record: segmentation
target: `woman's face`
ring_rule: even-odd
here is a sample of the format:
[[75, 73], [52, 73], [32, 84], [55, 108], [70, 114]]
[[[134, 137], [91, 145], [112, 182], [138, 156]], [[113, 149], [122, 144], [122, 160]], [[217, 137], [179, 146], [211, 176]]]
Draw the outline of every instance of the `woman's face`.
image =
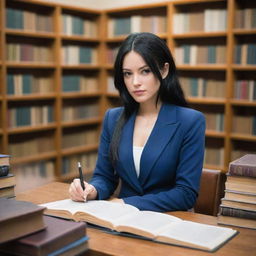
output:
[[160, 82], [158, 79], [150, 69], [148, 65], [147, 65], [142, 57], [136, 51], [131, 51], [124, 57], [123, 64], [123, 75], [125, 84], [128, 91], [135, 101], [139, 103], [150, 103], [155, 104], [157, 96], [158, 91], [160, 86]]

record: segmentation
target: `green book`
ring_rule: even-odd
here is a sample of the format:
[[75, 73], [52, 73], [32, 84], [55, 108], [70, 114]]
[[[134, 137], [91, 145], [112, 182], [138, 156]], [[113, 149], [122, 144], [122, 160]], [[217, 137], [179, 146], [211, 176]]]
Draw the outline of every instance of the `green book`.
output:
[[131, 31], [131, 18], [129, 17], [122, 17], [114, 19], [114, 35], [118, 36], [119, 35], [125, 35], [130, 33]]
[[184, 59], [183, 60], [184, 64], [189, 64], [190, 62], [190, 45], [183, 45], [182, 48], [183, 46], [184, 55]]
[[209, 64], [213, 64], [216, 63], [216, 46], [208, 46], [208, 62]]
[[24, 74], [23, 76], [22, 74], [22, 93], [25, 94], [29, 94], [31, 93], [32, 83], [32, 75], [28, 74]]
[[62, 79], [62, 91], [65, 92], [80, 91], [80, 76], [78, 75], [64, 75]]
[[52, 106], [48, 106], [48, 123], [50, 123], [54, 121], [53, 114], [53, 107]]
[[24, 22], [23, 15], [23, 11], [21, 10], [15, 9], [13, 13], [13, 17], [12, 17], [14, 21], [14, 26], [13, 28], [19, 29], [23, 29], [24, 27], [23, 20]]
[[14, 85], [14, 75], [12, 74], [7, 74], [7, 94], [9, 95], [13, 95], [15, 94]]
[[86, 64], [90, 64], [92, 61], [92, 50], [94, 50], [90, 47], [82, 46], [79, 48], [79, 61], [82, 65], [82, 63]]

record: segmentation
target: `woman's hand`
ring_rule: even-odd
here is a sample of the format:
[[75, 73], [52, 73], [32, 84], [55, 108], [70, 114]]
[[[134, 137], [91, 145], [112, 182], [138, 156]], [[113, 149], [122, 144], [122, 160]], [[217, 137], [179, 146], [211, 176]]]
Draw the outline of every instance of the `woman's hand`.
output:
[[74, 201], [83, 201], [92, 200], [96, 199], [97, 195], [97, 191], [94, 186], [86, 182], [84, 182], [85, 186], [85, 190], [83, 190], [80, 183], [80, 179], [74, 179], [72, 183], [70, 184], [69, 191], [70, 198]]

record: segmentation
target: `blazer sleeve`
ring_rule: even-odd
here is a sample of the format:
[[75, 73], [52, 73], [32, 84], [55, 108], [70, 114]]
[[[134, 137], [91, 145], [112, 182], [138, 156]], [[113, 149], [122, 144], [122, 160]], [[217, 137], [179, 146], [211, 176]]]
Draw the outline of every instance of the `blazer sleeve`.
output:
[[142, 210], [148, 210], [162, 212], [191, 209], [194, 205], [196, 201], [198, 193], [203, 164], [205, 139], [205, 118], [199, 111], [198, 114], [193, 116], [193, 118], [189, 117], [185, 120], [186, 128], [183, 132], [184, 135], [180, 150], [179, 158], [176, 174], [175, 185], [171, 189], [155, 193], [149, 193], [142, 196], [134, 196], [123, 198], [124, 202], [132, 205]]
[[117, 187], [119, 178], [114, 171], [112, 164], [109, 157], [109, 148], [112, 135], [112, 131], [114, 128], [114, 117], [118, 116], [118, 112], [113, 109], [107, 111], [104, 118], [103, 125], [98, 152], [98, 157], [92, 179], [91, 178], [90, 183], [96, 188], [98, 196], [97, 199], [106, 199], [110, 197], [113, 193]]

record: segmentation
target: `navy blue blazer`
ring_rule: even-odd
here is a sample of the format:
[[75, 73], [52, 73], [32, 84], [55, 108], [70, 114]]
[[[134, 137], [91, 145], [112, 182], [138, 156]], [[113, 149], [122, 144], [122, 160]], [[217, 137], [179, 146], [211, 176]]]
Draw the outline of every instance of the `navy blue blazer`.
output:
[[123, 129], [119, 147], [119, 158], [114, 169], [109, 158], [109, 147], [115, 124], [123, 109], [122, 107], [108, 110], [105, 115], [98, 153], [98, 157], [93, 176], [90, 182], [98, 190], [98, 199], [107, 199], [112, 195], [117, 186], [119, 179], [121, 180], [121, 187], [119, 197], [123, 199], [125, 203], [133, 205], [141, 210], [149, 210], [161, 212], [180, 210], [188, 210], [194, 206], [198, 193], [203, 164], [205, 137], [205, 119], [202, 113], [192, 109], [168, 104], [163, 104], [160, 110], [157, 120], [151, 133], [145, 145], [141, 157], [139, 178], [136, 173], [133, 156], [133, 133], [136, 114], [134, 113], [128, 120]]

